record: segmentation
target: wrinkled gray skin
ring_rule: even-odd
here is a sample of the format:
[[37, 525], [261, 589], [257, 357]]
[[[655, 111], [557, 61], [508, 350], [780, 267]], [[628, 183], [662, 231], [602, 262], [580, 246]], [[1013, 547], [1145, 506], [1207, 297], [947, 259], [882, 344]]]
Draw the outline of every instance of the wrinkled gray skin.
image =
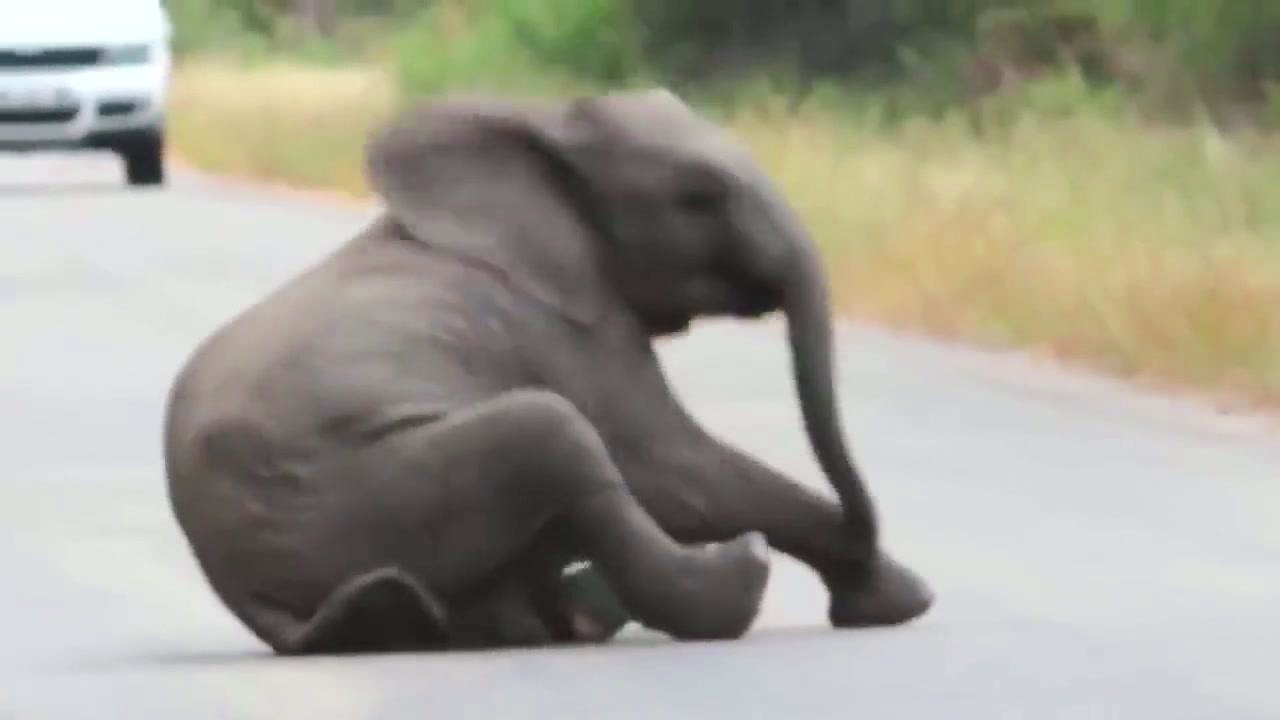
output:
[[[242, 621], [277, 652], [290, 654], [535, 644], [608, 639], [628, 619], [684, 639], [734, 638], [746, 633], [757, 614], [768, 574], [766, 542], [814, 567], [830, 590], [829, 620], [838, 628], [899, 624], [923, 614], [933, 602], [926, 584], [879, 549], [873, 508], [845, 448], [832, 387], [831, 325], [821, 264], [793, 212], [743, 151], [667, 91], [646, 90], [540, 105], [481, 99], [448, 99], [410, 110], [370, 139], [367, 174], [388, 212], [349, 243], [227, 324], [198, 348], [172, 388], [165, 437], [171, 506], [215, 592]], [[839, 497], [838, 504], [708, 435], [674, 399], [651, 346], [654, 336], [682, 331], [697, 315], [757, 316], [780, 308], [787, 315], [799, 401], [814, 450]], [[589, 564], [575, 575], [562, 572], [579, 559]]]

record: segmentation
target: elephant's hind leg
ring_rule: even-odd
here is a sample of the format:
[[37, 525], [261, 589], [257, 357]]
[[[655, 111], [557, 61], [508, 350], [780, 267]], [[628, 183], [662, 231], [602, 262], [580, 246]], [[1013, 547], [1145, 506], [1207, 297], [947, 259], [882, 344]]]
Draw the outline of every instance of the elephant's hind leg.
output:
[[546, 391], [516, 391], [451, 414], [434, 424], [405, 429], [370, 447], [364, 466], [384, 468], [379, 503], [385, 510], [369, 519], [385, 528], [390, 522], [417, 535], [422, 546], [406, 548], [406, 563], [417, 562], [414, 573], [447, 598], [483, 583], [550, 537], [569, 554], [588, 558], [628, 610], [642, 623], [681, 638], [728, 638], [742, 635], [754, 621], [768, 576], [768, 555], [763, 536], [754, 532], [714, 545], [685, 547], [671, 539], [635, 500], [592, 425], [567, 400]]
[[361, 653], [419, 650], [442, 647], [447, 639], [444, 612], [438, 600], [412, 576], [398, 568], [382, 568], [355, 577], [343, 583], [325, 599], [309, 621], [289, 632], [281, 633], [275, 645], [278, 653], [287, 655]]
[[601, 642], [612, 638], [633, 619], [609, 584], [594, 567], [587, 565], [567, 573], [561, 578], [555, 590], [555, 598], [561, 626], [565, 635], [571, 640], [581, 642]]
[[462, 597], [451, 598], [450, 628], [454, 634], [454, 643], [462, 647], [491, 647], [497, 645], [541, 645], [555, 643], [600, 643], [611, 639], [634, 619], [598, 571], [587, 563], [568, 569], [561, 569], [560, 555], [541, 553], [535, 548], [529, 562], [500, 572], [493, 582]]

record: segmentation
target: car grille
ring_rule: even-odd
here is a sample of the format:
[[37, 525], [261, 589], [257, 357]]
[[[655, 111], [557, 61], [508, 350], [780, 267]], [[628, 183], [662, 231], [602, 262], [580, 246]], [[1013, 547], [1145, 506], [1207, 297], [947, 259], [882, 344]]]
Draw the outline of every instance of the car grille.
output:
[[77, 108], [63, 108], [47, 110], [0, 110], [0, 124], [24, 124], [63, 123], [70, 122], [78, 112]]
[[50, 48], [27, 51], [21, 51], [0, 48], [0, 70], [13, 69], [70, 68], [96, 65], [100, 60], [102, 53], [101, 48], [85, 47], [68, 47], [66, 48]]
[[115, 117], [127, 115], [136, 111], [141, 106], [138, 102], [127, 100], [107, 100], [98, 103], [97, 107], [97, 111], [100, 116], [107, 117]]

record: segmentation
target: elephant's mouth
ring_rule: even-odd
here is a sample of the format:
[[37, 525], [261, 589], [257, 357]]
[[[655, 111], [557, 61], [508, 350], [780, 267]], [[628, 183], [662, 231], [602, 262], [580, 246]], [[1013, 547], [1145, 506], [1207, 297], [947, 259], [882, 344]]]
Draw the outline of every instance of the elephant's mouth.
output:
[[783, 295], [777, 284], [744, 277], [739, 274], [735, 276], [720, 275], [703, 279], [690, 289], [687, 304], [695, 314], [719, 315], [754, 318], [780, 308]]
[[651, 335], [669, 335], [685, 331], [697, 315], [716, 315], [747, 318], [755, 318], [780, 309], [784, 293], [775, 284], [744, 279], [740, 277], [729, 279], [716, 277], [703, 279], [689, 286], [681, 293], [674, 293], [666, 297], [664, 303], [653, 303], [640, 313], [642, 322]]
[[741, 317], [757, 317], [779, 309], [782, 302], [781, 292], [774, 286], [766, 283], [748, 283], [737, 292], [729, 312], [733, 315]]
[[641, 314], [641, 320], [648, 333], [652, 336], [672, 335], [684, 332], [692, 322], [693, 314], [688, 312], [668, 310], [666, 311], [654, 311]]
[[754, 318], [779, 309], [782, 305], [783, 295], [777, 283], [746, 277], [739, 273], [733, 276], [720, 278], [711, 284], [717, 291], [715, 301], [705, 304], [712, 307], [714, 312], [737, 317]]

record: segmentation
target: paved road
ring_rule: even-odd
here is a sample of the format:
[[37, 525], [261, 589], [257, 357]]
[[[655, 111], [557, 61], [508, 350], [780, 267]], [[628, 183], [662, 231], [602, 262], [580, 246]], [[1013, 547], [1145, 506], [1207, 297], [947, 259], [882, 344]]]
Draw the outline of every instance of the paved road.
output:
[[[738, 643], [679, 645], [641, 632], [607, 648], [456, 655], [274, 659], [217, 604], [198, 575], [168, 514], [160, 466], [159, 419], [168, 382], [193, 345], [217, 324], [362, 226], [368, 213], [184, 176], [163, 193], [127, 193], [111, 160], [56, 158], [0, 159], [0, 577], [0, 718], [602, 718], [1278, 718], [1280, 705], [1280, 431], [1256, 419], [1219, 417], [1193, 405], [1134, 394], [1110, 383], [970, 351], [943, 348], [866, 329], [842, 330], [840, 371], [852, 438], [882, 504], [889, 546], [933, 582], [941, 602], [926, 620], [899, 630], [836, 633], [823, 627], [823, 599], [814, 577], [794, 564], [778, 562], [759, 629]], [[715, 429], [795, 475], [820, 485], [798, 425], [778, 325], [709, 323], [663, 349], [672, 375], [697, 414]]]

